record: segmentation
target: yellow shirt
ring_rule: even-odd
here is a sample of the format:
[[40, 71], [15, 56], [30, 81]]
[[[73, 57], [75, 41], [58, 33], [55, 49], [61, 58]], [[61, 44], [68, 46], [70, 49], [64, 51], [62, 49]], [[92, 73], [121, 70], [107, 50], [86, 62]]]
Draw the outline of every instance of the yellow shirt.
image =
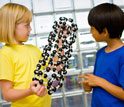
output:
[[[16, 89], [25, 89], [30, 87], [30, 84], [34, 75], [34, 70], [36, 69], [36, 65], [37, 65], [40, 58], [41, 58], [41, 54], [40, 50], [36, 47], [31, 45], [6, 45], [1, 48], [3, 49], [0, 49], [0, 80], [3, 79], [11, 81], [13, 84], [13, 88]], [[31, 95], [22, 99], [16, 101], [12, 103], [11, 107], [50, 107], [51, 105], [51, 96], [47, 94], [43, 97], [42, 98], [35, 95]], [[44, 67], [40, 68], [43, 69], [44, 69]]]

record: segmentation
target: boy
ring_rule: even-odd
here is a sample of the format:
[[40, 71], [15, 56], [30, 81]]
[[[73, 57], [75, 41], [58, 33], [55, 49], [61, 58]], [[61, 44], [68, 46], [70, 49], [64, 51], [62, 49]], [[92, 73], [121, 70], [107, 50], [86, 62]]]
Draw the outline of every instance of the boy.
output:
[[105, 41], [107, 44], [108, 45], [104, 47], [99, 50], [98, 51], [96, 54], [96, 58], [94, 70], [94, 74], [88, 74], [80, 75], [79, 78], [84, 78], [84, 81], [80, 81], [79, 83], [82, 83], [85, 91], [89, 93], [92, 89], [93, 88], [92, 98], [92, 102], [91, 106], [94, 107], [124, 107], [124, 60], [124, 45], [120, 38], [121, 38], [122, 32], [124, 28], [124, 14], [122, 10], [117, 6], [113, 4], [105, 3], [104, 3], [95, 7], [89, 12], [88, 19], [89, 25], [91, 26], [91, 30], [90, 31], [96, 42], [100, 42]]

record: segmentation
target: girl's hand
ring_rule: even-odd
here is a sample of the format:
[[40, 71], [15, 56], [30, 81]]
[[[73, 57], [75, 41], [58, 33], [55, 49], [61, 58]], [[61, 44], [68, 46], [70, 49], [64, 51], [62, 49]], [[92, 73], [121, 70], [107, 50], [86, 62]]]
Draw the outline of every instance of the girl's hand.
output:
[[[30, 89], [32, 94], [36, 94], [38, 96], [42, 97], [46, 95], [47, 94], [47, 90], [44, 85], [40, 85], [38, 81], [32, 81], [30, 85]], [[37, 87], [36, 85], [37, 83]]]
[[86, 74], [78, 76], [80, 78], [86, 79], [83, 81], [78, 82], [81, 83], [83, 84], [84, 83], [92, 87], [100, 86], [99, 85], [99, 84], [103, 78], [99, 77], [89, 73], [86, 73]]

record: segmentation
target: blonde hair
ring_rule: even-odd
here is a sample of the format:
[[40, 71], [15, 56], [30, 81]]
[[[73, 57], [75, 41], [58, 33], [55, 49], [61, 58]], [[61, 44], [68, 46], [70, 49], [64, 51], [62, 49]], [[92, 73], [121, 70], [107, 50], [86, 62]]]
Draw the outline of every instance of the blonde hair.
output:
[[13, 44], [15, 40], [14, 34], [15, 30], [16, 23], [17, 24], [24, 22], [29, 23], [30, 23], [32, 19], [32, 14], [30, 10], [24, 6], [19, 4], [11, 3], [7, 3], [9, 4], [6, 4], [2, 7], [0, 9], [0, 42], [3, 42], [9, 44]]

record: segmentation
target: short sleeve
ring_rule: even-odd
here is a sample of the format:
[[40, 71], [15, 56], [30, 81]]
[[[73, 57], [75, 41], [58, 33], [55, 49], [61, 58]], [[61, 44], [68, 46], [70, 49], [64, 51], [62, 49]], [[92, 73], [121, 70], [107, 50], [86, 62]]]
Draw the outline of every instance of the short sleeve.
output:
[[14, 72], [12, 63], [10, 57], [9, 59], [6, 55], [0, 54], [0, 80], [4, 79], [5, 80], [13, 81], [14, 77], [13, 75], [15, 74], [12, 72]]

